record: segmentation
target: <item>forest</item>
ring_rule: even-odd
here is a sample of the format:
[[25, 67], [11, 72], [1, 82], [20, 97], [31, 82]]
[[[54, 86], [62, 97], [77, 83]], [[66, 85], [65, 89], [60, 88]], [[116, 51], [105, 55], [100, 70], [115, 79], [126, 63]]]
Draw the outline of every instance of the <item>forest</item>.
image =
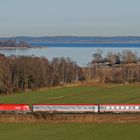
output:
[[20, 92], [24, 91], [28, 89], [32, 89], [31, 90], [43, 87], [47, 87], [61, 85], [64, 83], [71, 83], [79, 80], [77, 79], [82, 75], [82, 71], [80, 67], [68, 57], [69, 58], [53, 58], [50, 62], [48, 59], [44, 57], [28, 56], [13, 56], [7, 57], [2, 54], [0, 56], [0, 93], [4, 93], [7, 94], [15, 92]]
[[140, 82], [140, 59], [136, 53], [129, 50], [124, 50], [120, 53], [109, 52], [104, 56], [102, 50], [99, 49], [94, 52], [93, 57], [90, 63], [86, 67], [82, 67], [78, 65], [75, 61], [68, 57], [66, 58], [62, 57], [58, 58], [53, 58], [50, 62], [46, 57], [26, 56], [5, 56], [4, 54], [0, 54], [0, 94], [8, 94], [18, 92], [23, 92], [27, 90], [33, 90], [44, 87], [62, 86], [66, 84], [73, 83], [81, 82], [91, 80], [99, 82], [103, 82], [120, 83], [124, 84], [128, 82], [132, 83], [133, 82]]

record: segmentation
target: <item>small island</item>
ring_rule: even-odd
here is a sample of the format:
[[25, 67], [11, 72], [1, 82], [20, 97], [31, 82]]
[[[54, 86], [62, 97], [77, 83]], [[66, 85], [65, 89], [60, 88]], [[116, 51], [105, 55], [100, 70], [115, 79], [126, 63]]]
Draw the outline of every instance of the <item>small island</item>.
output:
[[15, 40], [0, 40], [0, 49], [10, 49], [23, 48], [28, 48], [31, 46], [29, 44], [24, 41], [20, 41], [18, 42]]

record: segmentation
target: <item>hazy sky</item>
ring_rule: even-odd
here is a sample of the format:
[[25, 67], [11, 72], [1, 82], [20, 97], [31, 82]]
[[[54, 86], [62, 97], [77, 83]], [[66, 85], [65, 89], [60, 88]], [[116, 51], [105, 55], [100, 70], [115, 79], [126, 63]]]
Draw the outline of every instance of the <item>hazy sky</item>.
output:
[[83, 36], [81, 35], [96, 36], [104, 36], [127, 35], [140, 35], [140, 0], [0, 0], [0, 36], [13, 36], [24, 35], [33, 36], [56, 35], [76, 35]]

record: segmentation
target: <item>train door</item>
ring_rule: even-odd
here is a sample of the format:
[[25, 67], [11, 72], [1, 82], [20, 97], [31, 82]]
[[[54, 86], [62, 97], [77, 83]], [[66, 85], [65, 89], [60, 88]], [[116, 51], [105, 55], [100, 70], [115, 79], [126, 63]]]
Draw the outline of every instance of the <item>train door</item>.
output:
[[95, 112], [98, 112], [99, 110], [99, 106], [97, 105], [95, 105]]

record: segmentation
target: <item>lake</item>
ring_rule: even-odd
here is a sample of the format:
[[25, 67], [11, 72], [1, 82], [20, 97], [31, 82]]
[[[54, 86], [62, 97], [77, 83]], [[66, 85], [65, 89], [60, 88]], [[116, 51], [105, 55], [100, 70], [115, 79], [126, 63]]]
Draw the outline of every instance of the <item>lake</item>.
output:
[[[74, 61], [75, 61], [81, 66], [86, 66], [90, 61], [91, 63], [93, 53], [98, 49], [102, 49], [104, 53], [103, 55], [106, 55], [108, 51], [116, 52], [120, 52], [125, 49], [130, 49], [133, 51], [137, 52], [138, 56], [140, 56], [140, 43], [139, 45], [134, 43], [135, 44], [115, 44], [111, 43], [107, 45], [107, 43], [103, 44], [104, 43], [96, 43], [98, 44], [92, 43], [86, 43], [86, 46], [85, 43], [83, 43], [77, 44], [79, 43], [33, 43], [31, 44], [35, 47], [34, 48], [24, 49], [6, 50], [0, 50], [0, 53], [2, 53], [6, 55], [7, 56], [15, 55], [19, 56], [23, 55], [28, 56], [26, 55], [44, 56], [48, 58], [50, 60], [55, 57], [69, 57]], [[43, 46], [39, 48], [35, 46]]]

